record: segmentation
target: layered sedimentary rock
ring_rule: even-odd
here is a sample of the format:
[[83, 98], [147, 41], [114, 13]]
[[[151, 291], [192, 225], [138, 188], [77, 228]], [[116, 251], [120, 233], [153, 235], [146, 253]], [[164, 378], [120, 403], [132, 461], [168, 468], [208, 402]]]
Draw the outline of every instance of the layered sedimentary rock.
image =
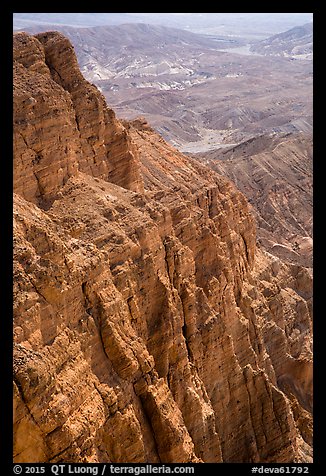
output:
[[198, 154], [199, 160], [203, 160], [206, 165], [231, 179], [250, 201], [257, 221], [257, 237], [262, 246], [272, 254], [292, 263], [307, 267], [312, 267], [312, 229], [313, 207], [313, 147], [311, 135], [302, 133], [278, 133], [280, 134], [262, 135], [243, 142], [236, 146], [209, 152], [205, 154]]
[[14, 188], [28, 200], [47, 206], [51, 204], [66, 181], [78, 171], [83, 171], [95, 177], [99, 177], [135, 191], [142, 191], [142, 182], [138, 169], [134, 150], [121, 123], [116, 119], [113, 111], [107, 107], [105, 100], [98, 90], [84, 79], [80, 72], [72, 46], [64, 36], [56, 32], [51, 32], [34, 37], [21, 33], [14, 35], [14, 72], [15, 76], [14, 93], [14, 109], [15, 113], [14, 134]]
[[14, 360], [14, 458], [16, 462], [272, 462], [311, 461], [311, 315], [309, 277], [302, 272], [301, 277], [278, 259], [255, 249], [255, 225], [245, 197], [227, 180], [172, 148], [142, 120], [121, 124], [106, 105], [101, 94], [81, 77], [72, 47], [60, 33], [52, 32], [32, 37], [22, 33], [15, 36], [15, 117], [14, 326], [15, 343]]

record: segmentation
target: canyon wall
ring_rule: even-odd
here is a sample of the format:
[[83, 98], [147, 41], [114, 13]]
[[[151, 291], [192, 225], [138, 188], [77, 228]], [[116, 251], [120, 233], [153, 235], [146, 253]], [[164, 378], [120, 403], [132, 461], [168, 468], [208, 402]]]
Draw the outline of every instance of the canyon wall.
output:
[[256, 247], [255, 225], [246, 200], [230, 181], [171, 147], [142, 119], [122, 123], [108, 107], [100, 92], [81, 76], [71, 43], [58, 31], [32, 36], [22, 33], [14, 35], [14, 403], [14, 462], [309, 462], [312, 458], [312, 426], [311, 277], [305, 268], [293, 268]]

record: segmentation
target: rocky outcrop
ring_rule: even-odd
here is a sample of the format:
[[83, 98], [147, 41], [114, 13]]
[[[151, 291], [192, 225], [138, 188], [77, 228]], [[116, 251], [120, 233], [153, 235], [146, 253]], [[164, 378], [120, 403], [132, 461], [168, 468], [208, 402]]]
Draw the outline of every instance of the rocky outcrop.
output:
[[281, 134], [261, 135], [243, 142], [236, 146], [209, 152], [196, 156], [208, 166], [231, 179], [249, 200], [257, 222], [257, 236], [261, 245], [272, 254], [286, 261], [305, 267], [312, 267], [312, 243], [313, 197], [313, 147], [311, 135], [302, 133], [279, 133]]
[[23, 33], [14, 34], [14, 71], [15, 77], [14, 100], [14, 188], [28, 200], [45, 207], [50, 206], [65, 182], [79, 170], [135, 191], [142, 191], [143, 187], [135, 156], [136, 152], [132, 146], [121, 123], [116, 119], [113, 111], [108, 108], [101, 93], [81, 75], [72, 45], [64, 36], [57, 32], [48, 32], [33, 37]]
[[[268, 462], [311, 461], [311, 328], [308, 275], [289, 279], [291, 269], [274, 258], [255, 249], [255, 226], [245, 198], [229, 181], [172, 148], [142, 120], [122, 124], [106, 106], [99, 92], [79, 75], [72, 47], [62, 35], [54, 32], [31, 37], [23, 33], [15, 36], [15, 109], [14, 334], [15, 340], [14, 363], [14, 461], [19, 462]], [[30, 96], [34, 98], [29, 109], [24, 105]]]

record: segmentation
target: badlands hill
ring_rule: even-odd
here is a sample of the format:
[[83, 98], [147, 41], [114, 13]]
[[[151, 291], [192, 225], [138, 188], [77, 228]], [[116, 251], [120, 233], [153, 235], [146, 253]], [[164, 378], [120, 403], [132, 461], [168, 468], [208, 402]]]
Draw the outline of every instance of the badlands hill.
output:
[[71, 42], [59, 32], [49, 32], [32, 36], [22, 32], [14, 35], [14, 436], [14, 461], [21, 462], [307, 462], [312, 460], [312, 426], [311, 275], [305, 267], [290, 265], [256, 247], [255, 223], [244, 195], [227, 179], [174, 149], [142, 119], [122, 123], [107, 105], [102, 94], [81, 75]]
[[215, 35], [233, 36], [255, 38], [264, 38], [289, 29], [312, 20], [312, 13], [221, 13], [102, 13], [65, 13], [13, 13], [13, 23], [14, 29], [26, 28], [36, 24], [43, 25], [43, 29], [52, 26], [60, 27], [65, 25], [77, 27], [86, 27], [124, 24], [129, 23], [143, 23], [177, 28], [185, 30]]
[[312, 59], [313, 51], [313, 23], [307, 23], [301, 26], [297, 26], [291, 29], [255, 43], [251, 48], [251, 51], [259, 54], [268, 55], [289, 57], [308, 59]]
[[230, 178], [249, 200], [255, 214], [257, 225], [257, 235], [260, 242], [269, 252], [286, 260], [308, 267], [312, 267], [312, 229], [313, 207], [313, 151], [311, 134], [284, 134], [261, 135], [235, 146], [199, 154], [200, 160], [214, 170]]

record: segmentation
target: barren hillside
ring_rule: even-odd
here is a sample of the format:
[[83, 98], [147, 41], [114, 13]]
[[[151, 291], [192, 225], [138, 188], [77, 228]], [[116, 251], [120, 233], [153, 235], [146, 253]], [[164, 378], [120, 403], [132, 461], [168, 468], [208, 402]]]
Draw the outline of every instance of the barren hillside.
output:
[[59, 32], [50, 32], [33, 36], [23, 33], [14, 35], [14, 404], [14, 462], [283, 462], [309, 462], [312, 458], [312, 373], [311, 276], [307, 268], [291, 266], [256, 247], [255, 223], [245, 196], [227, 179], [173, 148], [143, 120], [121, 123], [100, 92], [81, 75], [71, 42]]

